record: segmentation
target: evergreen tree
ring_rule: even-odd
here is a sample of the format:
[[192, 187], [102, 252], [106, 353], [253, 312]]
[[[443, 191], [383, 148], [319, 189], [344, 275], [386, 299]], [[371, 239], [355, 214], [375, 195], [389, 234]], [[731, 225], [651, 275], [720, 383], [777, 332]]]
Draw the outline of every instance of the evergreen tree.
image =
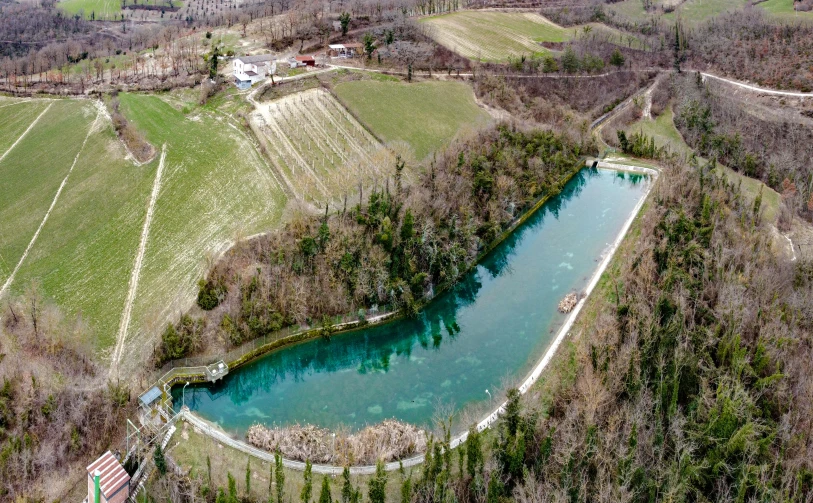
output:
[[250, 497], [251, 479], [251, 473], [250, 458], [248, 458], [247, 463], [245, 475], [245, 492], [246, 496]]
[[480, 432], [477, 429], [476, 425], [473, 425], [470, 429], [465, 446], [467, 458], [466, 469], [469, 476], [473, 478], [482, 470], [484, 463], [484, 459], [482, 449], [482, 441]]
[[369, 489], [368, 496], [371, 503], [385, 503], [386, 495], [386, 490], [387, 476], [385, 471], [383, 462], [378, 461], [376, 467], [376, 473], [369, 483]]
[[341, 28], [342, 36], [346, 36], [348, 31], [351, 18], [349, 13], [344, 12], [339, 16], [339, 20]]
[[209, 73], [209, 78], [213, 80], [217, 77], [217, 73], [218, 69], [220, 52], [217, 44], [213, 44], [212, 50], [210, 54], [208, 59]]
[[283, 503], [284, 491], [285, 476], [283, 468], [282, 459], [278, 450], [275, 454], [275, 479], [276, 487], [277, 503]]
[[572, 47], [568, 46], [565, 51], [561, 59], [561, 63], [563, 70], [567, 73], [574, 73], [578, 71], [580, 67], [580, 62], [578, 57], [573, 50]]
[[349, 469], [346, 465], [343, 470], [342, 476], [343, 482], [341, 493], [341, 503], [350, 503], [353, 498], [354, 489], [352, 483], [350, 479], [350, 473]]
[[401, 503], [411, 503], [412, 495], [412, 484], [411, 473], [410, 476], [404, 479], [401, 489]]
[[238, 503], [239, 501], [237, 494], [236, 480], [231, 474], [230, 472], [227, 472], [228, 496], [228, 503]]
[[167, 465], [165, 457], [161, 444], [157, 445], [153, 455], [154, 465], [155, 463], [156, 468], [161, 476], [165, 475], [167, 471]]
[[274, 463], [269, 463], [269, 473], [268, 496], [268, 503], [274, 503], [273, 498], [273, 494], [274, 494], [273, 490], [274, 472]]
[[374, 51], [375, 51], [376, 47], [374, 43], [376, 38], [369, 32], [364, 34], [362, 41], [364, 47], [364, 51], [367, 56], [367, 59], [370, 60]]
[[312, 466], [310, 461], [306, 460], [305, 468], [303, 476], [303, 487], [301, 492], [300, 497], [302, 503], [310, 503], [312, 494]]
[[333, 503], [331, 494], [330, 490], [329, 479], [326, 475], [323, 479], [319, 499], [319, 503]]
[[625, 59], [623, 55], [619, 49], [615, 49], [610, 58], [610, 64], [619, 68], [624, 65]]

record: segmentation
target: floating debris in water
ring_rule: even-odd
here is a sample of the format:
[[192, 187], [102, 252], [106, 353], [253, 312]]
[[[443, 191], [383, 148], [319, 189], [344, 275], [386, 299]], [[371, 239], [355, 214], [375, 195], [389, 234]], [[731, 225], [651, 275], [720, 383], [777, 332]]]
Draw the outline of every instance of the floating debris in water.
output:
[[568, 313], [574, 309], [578, 301], [578, 296], [575, 292], [571, 292], [564, 297], [558, 304], [558, 310], [563, 313]]

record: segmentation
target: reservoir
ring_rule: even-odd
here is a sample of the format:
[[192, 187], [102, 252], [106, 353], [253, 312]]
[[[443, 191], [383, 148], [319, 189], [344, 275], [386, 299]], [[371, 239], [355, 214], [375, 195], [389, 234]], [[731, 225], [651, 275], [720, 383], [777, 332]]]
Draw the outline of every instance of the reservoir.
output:
[[[283, 425], [298, 423], [333, 428], [345, 426], [353, 430], [391, 417], [418, 425], [430, 425], [437, 408], [484, 408], [492, 394], [506, 384], [519, 382], [542, 356], [566, 317], [557, 311], [557, 304], [567, 293], [584, 289], [605, 253], [617, 237], [650, 183], [646, 175], [611, 170], [584, 168], [571, 179], [559, 195], [549, 200], [453, 287], [438, 296], [414, 319], [405, 319], [295, 345], [270, 353], [232, 371], [225, 379], [213, 385], [190, 385], [185, 389], [184, 403], [200, 416], [241, 437], [252, 424]], [[182, 385], [172, 390], [177, 408], [181, 405]]]

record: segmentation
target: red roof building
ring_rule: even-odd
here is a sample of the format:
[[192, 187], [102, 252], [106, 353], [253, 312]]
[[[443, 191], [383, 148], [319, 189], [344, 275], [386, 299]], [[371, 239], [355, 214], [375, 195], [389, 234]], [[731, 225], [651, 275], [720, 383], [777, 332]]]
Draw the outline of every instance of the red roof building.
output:
[[307, 55], [303, 56], [297, 56], [295, 57], [296, 61], [307, 66], [315, 66], [315, 58], [312, 56]]
[[[107, 451], [104, 455], [87, 467], [88, 477], [88, 503], [122, 503], [129, 497], [130, 491], [130, 477], [124, 469], [121, 464], [111, 452]], [[95, 501], [95, 482], [94, 478], [97, 473], [100, 475], [100, 495], [99, 502]]]

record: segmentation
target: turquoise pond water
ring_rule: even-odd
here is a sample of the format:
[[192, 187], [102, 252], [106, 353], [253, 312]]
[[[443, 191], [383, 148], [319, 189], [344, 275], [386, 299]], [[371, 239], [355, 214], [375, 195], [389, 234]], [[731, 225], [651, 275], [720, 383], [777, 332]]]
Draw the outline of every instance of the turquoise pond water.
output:
[[[323, 339], [317, 339], [273, 352], [239, 368], [215, 385], [189, 385], [185, 392], [184, 403], [202, 417], [219, 424], [226, 431], [242, 436], [252, 423], [276, 424], [309, 423], [331, 428], [344, 424], [354, 429], [392, 417], [418, 425], [429, 425], [438, 404], [451, 404], [457, 409], [490, 399], [485, 391], [497, 389], [507, 378], [516, 382], [524, 377], [543, 354], [565, 317], [556, 310], [564, 294], [584, 289], [609, 245], [614, 241], [650, 182], [642, 175], [586, 168], [573, 177], [559, 196], [552, 198], [454, 287], [431, 302], [416, 319], [405, 319]], [[173, 389], [176, 407], [181, 405], [181, 386]]]

